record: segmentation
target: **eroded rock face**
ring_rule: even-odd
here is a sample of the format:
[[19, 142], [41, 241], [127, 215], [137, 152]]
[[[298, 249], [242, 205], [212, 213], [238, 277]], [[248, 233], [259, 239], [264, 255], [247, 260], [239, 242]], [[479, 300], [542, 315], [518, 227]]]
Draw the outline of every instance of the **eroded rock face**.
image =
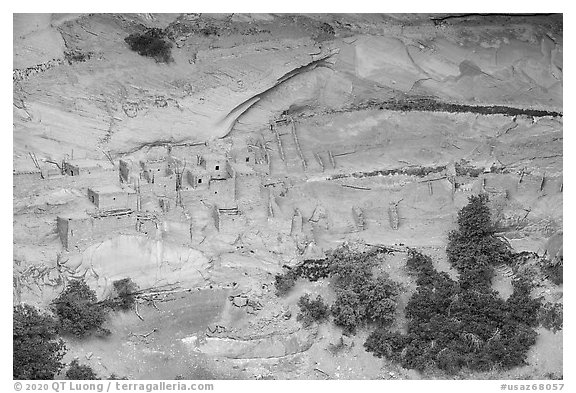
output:
[[201, 286], [205, 284], [205, 280], [200, 273], [208, 268], [208, 260], [200, 251], [142, 237], [128, 236], [118, 236], [100, 243], [95, 244], [78, 255], [74, 255], [64, 263], [66, 268], [74, 272], [73, 275], [97, 279], [98, 286], [102, 285], [102, 293], [106, 293], [109, 288], [105, 287], [113, 281], [126, 277], [130, 277], [143, 288], [153, 287], [159, 283], [183, 283], [187, 286]]
[[233, 302], [234, 306], [239, 307], [244, 307], [248, 305], [248, 298], [240, 296], [237, 296], [233, 298]]
[[316, 333], [310, 330], [300, 330], [288, 334], [279, 332], [263, 338], [251, 338], [247, 337], [243, 338], [207, 337], [202, 343], [198, 343], [197, 340], [186, 340], [192, 349], [211, 356], [233, 359], [263, 359], [280, 358], [304, 352], [310, 348], [313, 344]]
[[[96, 54], [85, 62], [44, 67], [34, 76], [15, 81], [15, 102], [20, 109], [15, 111], [15, 155], [23, 155], [31, 147], [41, 156], [57, 158], [69, 152], [68, 145], [75, 144], [77, 154], [98, 155], [82, 146], [89, 143], [116, 153], [129, 152], [157, 143], [201, 142], [213, 138], [221, 138], [234, 128], [239, 117], [243, 118], [241, 128], [252, 127], [288, 108], [339, 108], [356, 101], [393, 96], [399, 92], [426, 96], [433, 95], [446, 101], [562, 109], [562, 36], [544, 25], [512, 24], [508, 30], [497, 28], [488, 36], [479, 28], [459, 24], [445, 29], [406, 25], [401, 34], [388, 23], [382, 23], [377, 34], [363, 34], [353, 29], [337, 29], [337, 35], [324, 46], [297, 31], [298, 27], [277, 16], [275, 21], [255, 20], [251, 22], [276, 29], [274, 37], [248, 34], [244, 22], [219, 20], [201, 16], [203, 26], [213, 26], [219, 30], [219, 48], [210, 48], [210, 40], [198, 36], [196, 25], [189, 21], [177, 19], [174, 26], [186, 26], [180, 36], [186, 44], [174, 50], [175, 63], [160, 64], [131, 52], [121, 38], [131, 33], [133, 28], [127, 17], [115, 15], [90, 15], [65, 18], [56, 29], [40, 26], [33, 32], [43, 39], [59, 31], [67, 49]], [[32, 55], [25, 41], [15, 39], [15, 53]], [[155, 19], [132, 16], [146, 25], [160, 23]], [[198, 59], [192, 64], [184, 59], [193, 52]], [[26, 24], [19, 16], [16, 20], [16, 29]], [[44, 63], [42, 56], [36, 62], [18, 70]], [[54, 59], [64, 58], [63, 50]]]

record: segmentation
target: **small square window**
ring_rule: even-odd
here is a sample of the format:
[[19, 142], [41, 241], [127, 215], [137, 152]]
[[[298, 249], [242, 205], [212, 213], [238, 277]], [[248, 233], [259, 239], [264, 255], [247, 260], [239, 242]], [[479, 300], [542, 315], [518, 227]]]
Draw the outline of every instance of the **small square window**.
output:
[[202, 179], [198, 179], [198, 184], [201, 184], [202, 183]]
[[216, 165], [215, 168], [215, 170], [219, 170], [220, 166], [219, 168], [219, 165]]
[[249, 162], [250, 158], [249, 160], [249, 157], [246, 157], [245, 161], [246, 159], [246, 162]]

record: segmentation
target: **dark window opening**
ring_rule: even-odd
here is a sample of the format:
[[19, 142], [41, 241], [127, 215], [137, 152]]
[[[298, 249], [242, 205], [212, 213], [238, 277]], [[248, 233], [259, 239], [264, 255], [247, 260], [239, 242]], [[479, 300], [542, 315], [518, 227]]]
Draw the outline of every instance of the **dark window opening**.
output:
[[219, 165], [216, 165], [215, 168], [215, 170], [219, 170]]
[[246, 162], [249, 162], [249, 157], [246, 157]]
[[201, 184], [202, 183], [202, 179], [198, 179], [198, 184]]

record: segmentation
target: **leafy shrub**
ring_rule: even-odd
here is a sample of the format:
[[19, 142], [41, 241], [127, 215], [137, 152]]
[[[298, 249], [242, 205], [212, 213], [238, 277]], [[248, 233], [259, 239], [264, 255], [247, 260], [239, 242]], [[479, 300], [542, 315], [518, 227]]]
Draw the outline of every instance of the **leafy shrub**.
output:
[[368, 251], [360, 252], [355, 251], [349, 245], [344, 244], [331, 252], [328, 256], [329, 274], [337, 288], [347, 288], [359, 292], [366, 283], [371, 280], [373, 275], [372, 270], [378, 263], [377, 256], [388, 251], [377, 249], [372, 249]]
[[318, 259], [316, 260], [306, 260], [302, 263], [298, 265], [293, 268], [293, 272], [296, 277], [301, 277], [306, 279], [312, 282], [318, 281], [320, 279], [328, 277], [330, 273], [328, 259]]
[[417, 276], [430, 273], [434, 271], [432, 260], [429, 256], [423, 254], [415, 250], [410, 249], [408, 252], [408, 258], [406, 264], [407, 267], [410, 272], [417, 275]]
[[395, 313], [397, 304], [396, 299], [399, 289], [398, 284], [385, 277], [381, 276], [374, 279], [367, 281], [365, 285], [359, 293], [361, 302], [364, 306], [364, 319], [368, 322], [373, 322], [385, 326], [390, 325], [394, 320]]
[[321, 42], [334, 39], [335, 35], [335, 31], [334, 29], [330, 24], [326, 23], [323, 23], [319, 26], [317, 34], [313, 37], [316, 42]]
[[538, 318], [539, 323], [545, 328], [554, 332], [554, 333], [558, 331], [563, 329], [563, 305], [560, 303], [546, 303], [540, 308]]
[[447, 252], [449, 261], [458, 271], [462, 272], [469, 268], [488, 267], [504, 264], [509, 264], [512, 260], [512, 254], [508, 246], [501, 240], [491, 235], [480, 237], [472, 237], [461, 231], [454, 231], [449, 234], [449, 242], [447, 248]]
[[308, 293], [299, 298], [298, 304], [300, 311], [296, 319], [301, 322], [306, 327], [311, 326], [315, 321], [320, 323], [328, 319], [329, 315], [329, 308], [324, 302], [321, 296], [319, 294], [314, 301], [310, 297]]
[[282, 296], [286, 295], [295, 284], [297, 278], [291, 270], [283, 274], [278, 274], [275, 276], [275, 280], [276, 296]]
[[76, 50], [71, 50], [73, 51], [65, 51], [64, 54], [65, 58], [70, 65], [77, 62], [84, 62], [88, 60], [92, 57], [93, 53], [92, 52], [84, 53], [80, 51]]
[[393, 321], [397, 303], [396, 300], [400, 286], [385, 276], [374, 277], [373, 268], [379, 263], [378, 256], [389, 252], [385, 249], [375, 248], [360, 252], [352, 249], [349, 245], [342, 245], [328, 255], [329, 272], [334, 284], [337, 297], [331, 309], [335, 324], [344, 328], [346, 333], [354, 333], [358, 327], [374, 323], [378, 325], [387, 326]]
[[64, 356], [66, 347], [63, 341], [57, 336], [58, 323], [52, 316], [40, 312], [35, 308], [29, 305], [24, 304], [13, 307], [13, 378], [20, 380], [44, 380], [53, 379], [65, 365], [61, 361]]
[[383, 357], [398, 362], [402, 362], [402, 357], [401, 355], [402, 351], [408, 343], [408, 338], [403, 334], [396, 332], [390, 332], [386, 329], [382, 328], [378, 328], [369, 335], [364, 345], [367, 351], [371, 352], [378, 357]]
[[218, 27], [213, 25], [206, 25], [199, 30], [199, 32], [205, 36], [219, 36], [220, 34]]
[[65, 375], [67, 380], [99, 380], [99, 378], [91, 367], [86, 365], [80, 365], [77, 359], [74, 359], [71, 363]]
[[436, 364], [438, 368], [442, 370], [451, 375], [456, 374], [465, 363], [465, 358], [458, 352], [452, 349], [445, 348], [436, 354]]
[[513, 260], [513, 255], [508, 245], [503, 241], [495, 236], [491, 218], [490, 210], [487, 204], [488, 200], [486, 195], [470, 196], [468, 205], [461, 209], [458, 215], [458, 230], [450, 232], [448, 240], [447, 253], [449, 261], [460, 274], [461, 285], [465, 288], [489, 287], [493, 272], [493, 267], [502, 264], [511, 264]]
[[143, 33], [134, 33], [125, 38], [125, 42], [129, 45], [132, 50], [138, 52], [140, 55], [154, 58], [158, 62], [168, 63], [173, 61], [171, 53], [172, 43], [166, 39], [166, 34], [162, 29], [156, 28], [149, 28]]
[[406, 315], [408, 319], [408, 331], [407, 335], [391, 334], [382, 329], [371, 334], [365, 344], [366, 349], [378, 356], [382, 356], [401, 363], [404, 367], [422, 370], [433, 365], [452, 375], [465, 366], [473, 370], [486, 371], [498, 366], [508, 369], [523, 364], [528, 350], [535, 341], [536, 333], [515, 314], [510, 312], [510, 307], [493, 293], [477, 290], [462, 291], [459, 286], [449, 282], [447, 277], [437, 277], [430, 285], [420, 286], [410, 300], [406, 308]]
[[490, 210], [487, 204], [488, 198], [486, 194], [482, 194], [480, 195], [472, 195], [469, 199], [469, 203], [460, 210], [458, 214], [458, 218], [457, 222], [459, 227], [459, 232], [463, 235], [472, 238], [484, 237], [493, 234], [493, 228], [491, 222], [491, 217]]
[[351, 249], [349, 245], [343, 245], [332, 251], [326, 259], [307, 260], [302, 263], [290, 268], [283, 274], [276, 275], [275, 280], [276, 294], [281, 297], [288, 292], [294, 285], [297, 279], [301, 277], [313, 282], [323, 278], [332, 277], [337, 288], [355, 288], [355, 290], [360, 291], [363, 285], [372, 278], [372, 268], [377, 265], [376, 256], [389, 251], [381, 249], [372, 249], [368, 251], [361, 252], [357, 252]]
[[113, 281], [113, 294], [112, 298], [108, 301], [106, 303], [109, 307], [115, 310], [121, 310], [126, 311], [132, 309], [134, 305], [135, 301], [135, 297], [134, 293], [138, 290], [138, 286], [129, 278], [124, 278], [124, 279]]
[[485, 171], [481, 168], [476, 168], [474, 167], [464, 160], [463, 160], [460, 162], [455, 163], [455, 167], [456, 173], [458, 176], [462, 176], [477, 177]]
[[531, 285], [525, 280], [521, 279], [517, 279], [512, 282], [513, 286], [513, 294], [505, 301], [508, 308], [508, 313], [509, 317], [530, 327], [536, 327], [538, 324], [538, 314], [541, 303], [539, 299], [532, 299], [530, 295], [531, 289]]
[[407, 263], [408, 270], [417, 275], [417, 288], [406, 306], [405, 313], [408, 323], [407, 334], [391, 333], [382, 327], [373, 332], [365, 342], [365, 348], [376, 356], [383, 357], [401, 363], [403, 367], [423, 370], [429, 367], [436, 367], [450, 374], [456, 373], [463, 367], [479, 371], [486, 371], [496, 368], [508, 369], [525, 364], [527, 352], [534, 343], [537, 335], [533, 328], [537, 325], [540, 300], [530, 298], [531, 283], [524, 279], [515, 280], [513, 294], [504, 302], [490, 287], [493, 264], [510, 261], [515, 257], [501, 240], [493, 236], [485, 197], [471, 197], [468, 205], [459, 212], [459, 230], [451, 233], [447, 250], [450, 262], [461, 273], [458, 283], [444, 273], [440, 273], [433, 269], [431, 258], [410, 250]]
[[358, 295], [352, 290], [343, 289], [338, 291], [336, 300], [331, 307], [331, 312], [334, 318], [334, 323], [338, 326], [343, 327], [346, 333], [354, 333], [363, 320], [364, 312]]
[[548, 279], [554, 283], [554, 284], [559, 285], [563, 284], [563, 257], [559, 257], [552, 260], [543, 259], [545, 260], [542, 264], [542, 269], [546, 275]]
[[97, 303], [97, 298], [95, 292], [91, 290], [83, 279], [75, 280], [70, 282], [65, 289], [53, 302], [54, 311], [58, 318], [61, 330], [65, 333], [71, 334], [78, 337], [83, 337], [95, 332], [103, 334], [109, 334], [108, 331], [102, 328], [106, 316], [104, 307]]

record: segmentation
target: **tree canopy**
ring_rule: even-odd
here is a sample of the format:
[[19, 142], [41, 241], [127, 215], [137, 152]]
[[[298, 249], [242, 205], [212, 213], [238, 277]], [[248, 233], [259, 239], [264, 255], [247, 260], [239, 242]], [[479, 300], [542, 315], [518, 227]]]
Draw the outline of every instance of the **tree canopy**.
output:
[[64, 290], [53, 302], [53, 309], [58, 318], [61, 331], [66, 334], [71, 334], [78, 337], [83, 337], [93, 333], [107, 333], [106, 329], [102, 329], [102, 325], [105, 321], [106, 315], [105, 307], [97, 303], [96, 293], [90, 289], [84, 279], [70, 281]]
[[171, 53], [172, 43], [167, 40], [164, 30], [157, 28], [149, 28], [142, 33], [134, 33], [125, 38], [125, 42], [129, 45], [132, 50], [138, 52], [140, 55], [154, 58], [158, 62], [168, 63], [173, 61]]
[[81, 365], [77, 359], [74, 359], [69, 366], [68, 370], [67, 370], [65, 375], [67, 380], [98, 380], [100, 379], [91, 367], [86, 365]]
[[51, 315], [42, 313], [30, 305], [25, 304], [15, 306], [13, 310], [13, 379], [32, 380], [53, 379], [65, 365], [61, 361], [65, 353], [66, 348], [63, 341], [58, 336], [57, 322]]
[[447, 250], [449, 261], [460, 274], [459, 281], [452, 280], [447, 273], [435, 271], [431, 258], [414, 250], [410, 251], [406, 265], [409, 271], [416, 276], [417, 288], [405, 308], [408, 325], [407, 333], [392, 332], [382, 326], [372, 332], [364, 344], [365, 348], [376, 356], [383, 357], [401, 363], [403, 367], [422, 370], [435, 366], [451, 374], [456, 373], [463, 367], [473, 370], [487, 371], [493, 368], [509, 369], [524, 364], [528, 350], [535, 343], [536, 333], [533, 329], [538, 323], [539, 300], [530, 298], [530, 285], [526, 280], [518, 279], [513, 282], [514, 292], [505, 302], [491, 289], [492, 267], [497, 264], [508, 263], [513, 259], [513, 254], [503, 241], [494, 236], [486, 196], [473, 196], [460, 212], [458, 218], [459, 229], [450, 234]]

